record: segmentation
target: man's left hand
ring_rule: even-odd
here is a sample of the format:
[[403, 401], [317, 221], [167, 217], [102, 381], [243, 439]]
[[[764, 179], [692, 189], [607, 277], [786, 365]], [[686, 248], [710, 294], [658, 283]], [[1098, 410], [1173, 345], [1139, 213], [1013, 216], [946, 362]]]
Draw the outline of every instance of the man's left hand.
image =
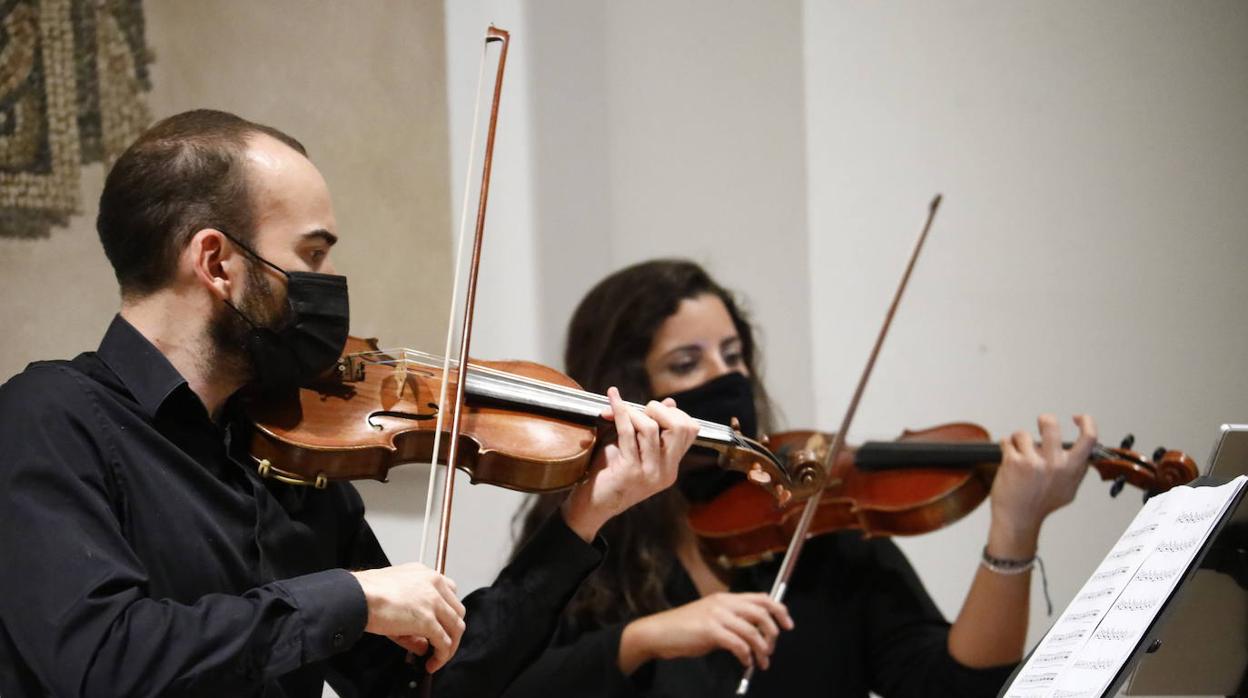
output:
[[695, 421], [676, 407], [672, 400], [652, 401], [645, 406], [644, 414], [630, 408], [622, 401], [617, 388], [608, 389], [610, 405], [601, 416], [615, 423], [617, 438], [599, 449], [591, 464], [589, 477], [577, 486], [563, 504], [562, 512], [568, 526], [587, 542], [592, 541], [603, 524], [612, 517], [675, 483], [680, 461], [697, 436], [699, 428]]

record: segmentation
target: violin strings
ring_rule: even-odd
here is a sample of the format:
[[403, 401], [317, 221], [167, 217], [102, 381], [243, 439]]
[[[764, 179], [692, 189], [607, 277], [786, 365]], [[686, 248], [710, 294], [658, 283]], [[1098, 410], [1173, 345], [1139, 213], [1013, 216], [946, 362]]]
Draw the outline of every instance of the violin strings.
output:
[[[610, 404], [609, 398], [598, 394], [511, 373], [472, 362], [468, 378], [470, 387], [473, 380], [488, 381], [492, 378], [522, 389], [528, 389], [530, 394], [557, 393], [574, 400], [579, 400], [588, 408], [593, 408], [597, 411]], [[421, 351], [409, 349], [388, 349], [352, 355], [375, 364], [390, 366], [405, 364], [413, 364], [430, 368], [438, 368], [438, 357]], [[737, 440], [731, 427], [710, 421], [695, 419], [700, 428], [730, 440]], [[644, 406], [630, 401], [624, 401], [628, 407], [644, 412]], [[457, 368], [458, 361], [452, 359], [448, 365]], [[396, 358], [392, 355], [397, 352], [402, 353], [403, 358]], [[521, 399], [517, 396], [519, 402], [534, 402]], [[379, 355], [387, 358], [378, 359]]]
[[[472, 370], [469, 376], [469, 381], [479, 378], [488, 380], [487, 376], [495, 378], [508, 383], [542, 392], [556, 393], [591, 404], [595, 407], [609, 405], [609, 399], [605, 396], [503, 371], [474, 363], [470, 365]], [[430, 360], [437, 360], [432, 355], [414, 350], [398, 350], [419, 358], [415, 360], [406, 358], [398, 359], [392, 357], [382, 360], [373, 360], [373, 364], [392, 365], [411, 363], [432, 368], [437, 366]], [[726, 426], [702, 420], [694, 420], [711, 429], [729, 429]], [[644, 406], [625, 400], [626, 405], [641, 410]], [[457, 367], [457, 361], [452, 361], [450, 365]], [[382, 354], [387, 352], [370, 352], [370, 354]]]

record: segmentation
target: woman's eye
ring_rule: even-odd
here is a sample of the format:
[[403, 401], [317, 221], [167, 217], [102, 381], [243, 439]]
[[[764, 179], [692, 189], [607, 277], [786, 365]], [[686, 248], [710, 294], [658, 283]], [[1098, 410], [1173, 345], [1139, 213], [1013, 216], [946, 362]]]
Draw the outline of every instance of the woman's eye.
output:
[[742, 353], [736, 352], [738, 353], [730, 353], [725, 355], [724, 360], [726, 364], [730, 367], [736, 368], [741, 367], [744, 363], [744, 358]]
[[669, 365], [669, 371], [677, 375], [685, 375], [690, 373], [697, 368], [697, 361], [687, 361]]

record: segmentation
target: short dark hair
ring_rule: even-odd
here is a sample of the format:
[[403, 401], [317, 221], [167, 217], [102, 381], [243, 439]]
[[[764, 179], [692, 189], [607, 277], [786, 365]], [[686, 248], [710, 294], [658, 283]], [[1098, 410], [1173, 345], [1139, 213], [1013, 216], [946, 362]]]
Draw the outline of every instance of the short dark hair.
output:
[[100, 200], [96, 227], [105, 253], [113, 267], [123, 297], [141, 297], [163, 288], [173, 277], [177, 258], [195, 231], [208, 227], [220, 228], [249, 243], [254, 236], [254, 213], [244, 157], [247, 139], [256, 133], [271, 136], [306, 157], [307, 151], [299, 141], [277, 129], [221, 111], [204, 109], [180, 113], [157, 122], [128, 147], [109, 171]]

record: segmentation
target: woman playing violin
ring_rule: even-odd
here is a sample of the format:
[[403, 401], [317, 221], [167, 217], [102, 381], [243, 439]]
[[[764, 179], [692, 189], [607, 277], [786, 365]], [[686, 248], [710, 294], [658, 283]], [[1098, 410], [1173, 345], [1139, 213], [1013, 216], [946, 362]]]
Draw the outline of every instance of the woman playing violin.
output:
[[[1069, 449], [1063, 448], [1058, 420], [1047, 414], [1038, 419], [1040, 443], [1022, 430], [1001, 442], [1003, 460], [990, 490], [991, 524], [981, 565], [952, 626], [941, 615], [900, 550], [888, 539], [867, 539], [851, 530], [809, 540], [782, 606], [766, 596], [779, 565], [773, 562], [731, 572], [708, 560], [684, 517], [689, 504], [708, 501], [742, 476], [712, 468], [683, 470], [676, 489], [662, 492], [609, 523], [603, 531], [610, 547], [601, 568], [584, 584], [564, 613], [559, 635], [544, 655], [512, 686], [508, 695], [730, 695], [744, 666], [758, 665], [750, 695], [821, 696], [994, 696], [1023, 652], [1028, 620], [1031, 564], [1044, 518], [1073, 499], [1097, 435], [1091, 417], [1075, 416], [1080, 436]], [[660, 260], [631, 266], [604, 279], [582, 300], [570, 323], [564, 361], [571, 377], [593, 392], [617, 385], [627, 400], [672, 396], [692, 416], [723, 423], [735, 417], [748, 437], [771, 426], [770, 404], [758, 372], [758, 351], [749, 322], [729, 293], [692, 262]], [[524, 520], [523, 541], [560, 501], [560, 494], [536, 497]]]

